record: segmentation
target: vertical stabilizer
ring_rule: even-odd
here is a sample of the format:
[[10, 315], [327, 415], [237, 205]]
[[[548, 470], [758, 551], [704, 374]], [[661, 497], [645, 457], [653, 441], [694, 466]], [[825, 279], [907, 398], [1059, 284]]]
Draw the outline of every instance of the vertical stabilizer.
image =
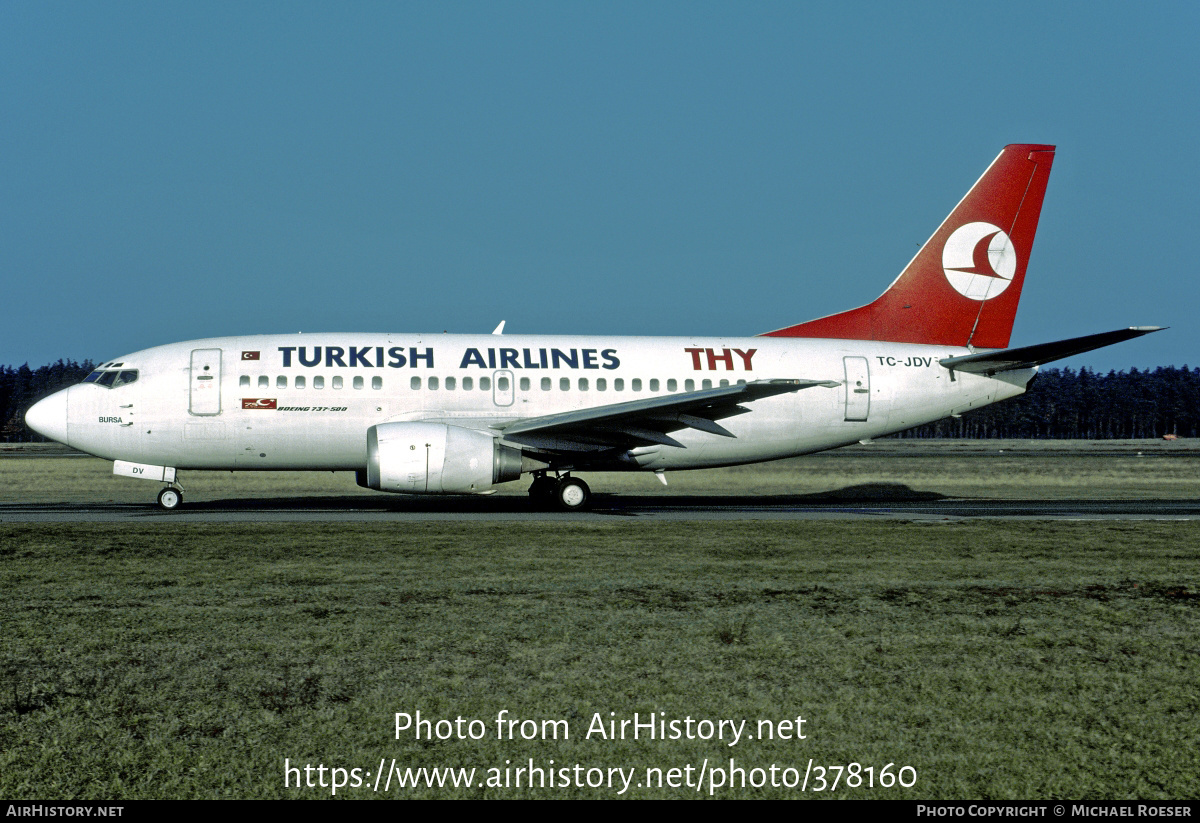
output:
[[1017, 144], [1005, 148], [883, 295], [866, 306], [770, 332], [765, 336], [858, 339], [998, 348], [1008, 345], [1056, 147], [1047, 145]]

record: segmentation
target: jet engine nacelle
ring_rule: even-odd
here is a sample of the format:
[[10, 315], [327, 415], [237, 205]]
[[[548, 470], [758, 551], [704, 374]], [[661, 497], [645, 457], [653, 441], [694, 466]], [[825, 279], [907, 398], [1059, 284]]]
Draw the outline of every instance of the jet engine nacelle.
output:
[[498, 439], [485, 432], [440, 423], [398, 422], [373, 426], [367, 431], [368, 454], [366, 477], [359, 479], [360, 484], [378, 491], [420, 494], [455, 493], [474, 493], [489, 490], [496, 484], [520, 479], [523, 458], [519, 449], [499, 444]]

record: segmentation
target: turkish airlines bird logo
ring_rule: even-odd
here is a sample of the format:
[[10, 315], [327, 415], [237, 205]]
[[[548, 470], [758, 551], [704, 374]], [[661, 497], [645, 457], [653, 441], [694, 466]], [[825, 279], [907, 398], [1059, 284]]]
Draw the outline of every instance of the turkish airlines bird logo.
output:
[[984, 222], [972, 222], [959, 227], [947, 240], [943, 250], [943, 265], [945, 276], [955, 290], [969, 299], [983, 301], [997, 297], [1011, 284], [1016, 268], [1016, 252], [1008, 235], [997, 226]]
[[277, 399], [255, 398], [242, 398], [242, 409], [247, 410], [256, 410], [277, 409]]

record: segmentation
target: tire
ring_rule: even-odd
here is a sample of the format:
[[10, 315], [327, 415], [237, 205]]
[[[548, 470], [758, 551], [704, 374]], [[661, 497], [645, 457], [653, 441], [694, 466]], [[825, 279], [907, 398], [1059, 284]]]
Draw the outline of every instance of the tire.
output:
[[183, 496], [181, 491], [174, 488], [168, 487], [161, 490], [158, 496], [157, 500], [159, 507], [166, 511], [171, 511], [176, 509], [183, 503]]
[[543, 475], [535, 478], [528, 491], [530, 498], [536, 501], [548, 503], [553, 497], [555, 492], [556, 484], [554, 480]]
[[559, 510], [567, 512], [584, 511], [590, 507], [591, 497], [590, 490], [587, 484], [579, 478], [567, 477], [560, 481], [555, 491], [554, 498], [556, 506]]

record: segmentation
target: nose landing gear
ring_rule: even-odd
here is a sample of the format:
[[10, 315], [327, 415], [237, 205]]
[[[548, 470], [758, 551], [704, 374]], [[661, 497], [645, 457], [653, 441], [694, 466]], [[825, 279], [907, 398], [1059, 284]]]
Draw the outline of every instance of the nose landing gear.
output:
[[183, 494], [182, 489], [176, 486], [167, 486], [160, 491], [157, 498], [157, 502], [160, 508], [166, 511], [171, 511], [176, 509], [183, 503]]

